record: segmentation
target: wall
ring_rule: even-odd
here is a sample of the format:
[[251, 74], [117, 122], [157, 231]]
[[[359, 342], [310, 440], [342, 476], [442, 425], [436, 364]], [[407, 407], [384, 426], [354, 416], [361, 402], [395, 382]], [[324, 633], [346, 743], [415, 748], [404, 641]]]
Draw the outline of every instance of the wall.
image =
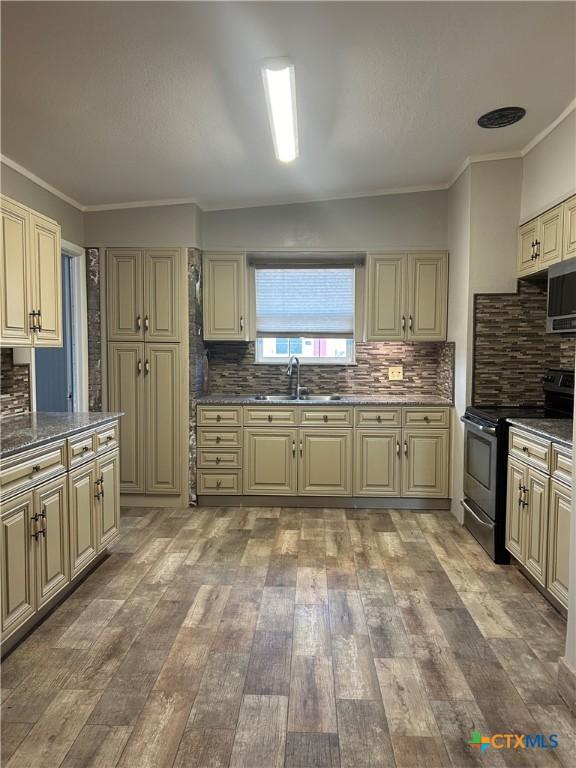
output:
[[2, 192], [8, 196], [57, 221], [61, 226], [62, 238], [77, 245], [84, 245], [84, 221], [82, 212], [33, 182], [26, 177], [1, 162], [0, 167], [0, 180]]
[[[416, 344], [387, 342], [373, 343], [356, 343], [356, 366], [306, 365], [301, 366], [301, 386], [308, 387], [313, 394], [378, 395], [402, 397], [425, 396], [453, 401], [453, 373], [454, 345], [446, 343], [424, 343]], [[294, 382], [287, 377], [284, 366], [256, 364], [254, 343], [218, 343], [206, 343], [208, 355], [208, 385], [210, 394], [232, 394], [247, 393], [288, 394], [294, 390]], [[389, 381], [387, 367], [391, 365], [404, 365], [404, 381]]]
[[338, 250], [390, 250], [447, 249], [447, 191], [430, 192], [358, 198], [354, 199], [218, 211], [208, 211], [203, 214], [203, 250], [245, 249], [250, 250], [313, 249]]
[[12, 349], [4, 348], [0, 350], [1, 355], [0, 362], [0, 417], [30, 411], [30, 369], [28, 365], [14, 365]]
[[105, 247], [184, 247], [199, 246], [201, 239], [201, 211], [194, 203], [132, 208], [114, 210], [85, 212], [85, 243], [90, 246]]
[[523, 162], [522, 196], [520, 217], [522, 221], [530, 219], [576, 192], [576, 110], [570, 113], [550, 134], [525, 155]]

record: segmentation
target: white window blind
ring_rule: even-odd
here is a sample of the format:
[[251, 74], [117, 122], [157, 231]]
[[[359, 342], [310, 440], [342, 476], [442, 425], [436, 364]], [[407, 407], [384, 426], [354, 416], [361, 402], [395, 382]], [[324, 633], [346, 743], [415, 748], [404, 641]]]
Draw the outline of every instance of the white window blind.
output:
[[257, 267], [255, 271], [256, 299], [256, 333], [260, 336], [352, 337], [354, 333], [354, 267], [301, 267]]

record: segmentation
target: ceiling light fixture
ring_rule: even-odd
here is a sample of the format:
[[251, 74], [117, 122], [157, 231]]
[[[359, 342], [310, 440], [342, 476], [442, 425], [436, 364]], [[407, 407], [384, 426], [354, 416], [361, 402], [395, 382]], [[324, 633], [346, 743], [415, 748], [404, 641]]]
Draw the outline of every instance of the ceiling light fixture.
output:
[[266, 59], [262, 66], [262, 74], [271, 129], [273, 137], [274, 148], [277, 159], [284, 163], [292, 162], [298, 155], [298, 145], [296, 111], [295, 86], [294, 67], [288, 59]]
[[515, 123], [522, 119], [526, 114], [526, 110], [521, 107], [508, 106], [496, 109], [484, 114], [477, 121], [480, 127], [491, 129], [505, 127]]

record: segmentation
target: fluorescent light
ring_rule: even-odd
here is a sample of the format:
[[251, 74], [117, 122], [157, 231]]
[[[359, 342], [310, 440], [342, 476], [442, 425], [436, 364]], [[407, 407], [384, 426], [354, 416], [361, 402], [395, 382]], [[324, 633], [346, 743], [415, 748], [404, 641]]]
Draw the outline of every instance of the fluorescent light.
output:
[[283, 162], [292, 162], [298, 155], [298, 147], [296, 113], [294, 67], [288, 59], [271, 59], [265, 61], [262, 67], [262, 73], [271, 128], [272, 132], [275, 152], [277, 159]]

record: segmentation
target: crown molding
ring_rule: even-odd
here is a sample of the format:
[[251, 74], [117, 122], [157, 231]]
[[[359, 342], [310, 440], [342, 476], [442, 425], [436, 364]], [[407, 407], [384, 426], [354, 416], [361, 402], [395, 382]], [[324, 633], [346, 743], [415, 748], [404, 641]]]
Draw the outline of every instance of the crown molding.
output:
[[477, 163], [513, 159], [518, 159], [522, 157], [521, 151], [516, 151], [512, 152], [492, 153], [481, 155], [474, 155], [468, 156], [451, 179], [447, 186], [448, 189], [453, 186], [465, 170], [470, 166]]
[[202, 210], [196, 199], [191, 198], [181, 198], [154, 200], [126, 202], [94, 205], [88, 205], [84, 206], [84, 212], [96, 212], [131, 209], [138, 208], [156, 207], [182, 205], [189, 204], [193, 204]]
[[56, 188], [35, 174], [3, 154], [0, 154], [0, 160], [3, 164], [19, 173], [31, 181], [81, 212], [85, 212], [86, 207], [60, 190]]
[[543, 140], [561, 123], [576, 109], [576, 98], [574, 98], [563, 111], [560, 115], [538, 134], [521, 150], [522, 158]]

